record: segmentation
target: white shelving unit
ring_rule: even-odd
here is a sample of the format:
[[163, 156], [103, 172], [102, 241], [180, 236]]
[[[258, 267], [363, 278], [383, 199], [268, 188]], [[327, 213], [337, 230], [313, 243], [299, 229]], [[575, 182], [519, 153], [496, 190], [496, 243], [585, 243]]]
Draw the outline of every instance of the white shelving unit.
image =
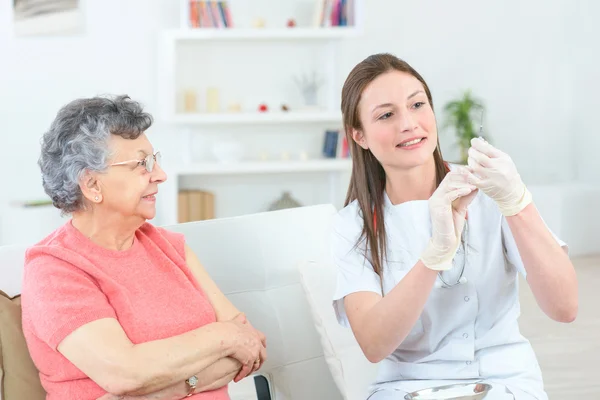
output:
[[356, 37], [360, 34], [358, 27], [336, 27], [322, 28], [318, 27], [310, 28], [294, 27], [296, 28], [232, 28], [228, 29], [212, 28], [202, 28], [175, 30], [165, 32], [165, 36], [168, 36], [170, 40], [185, 41], [209, 40], [214, 41], [239, 40], [244, 41], [267, 40], [309, 40], [340, 39]]
[[322, 160], [290, 161], [253, 161], [234, 163], [193, 163], [181, 166], [170, 172], [174, 173], [178, 176], [229, 175], [262, 174], [285, 173], [324, 172], [348, 172], [351, 168], [351, 161], [348, 159], [334, 159], [330, 160], [324, 159]]
[[288, 124], [311, 123], [336, 123], [340, 121], [341, 117], [340, 113], [334, 112], [275, 112], [261, 113], [255, 112], [251, 113], [248, 112], [244, 113], [223, 113], [211, 114], [207, 113], [187, 114], [174, 114], [168, 121], [173, 124], [182, 125], [230, 125], [253, 124]]
[[[213, 132], [230, 127], [247, 130], [248, 134], [261, 132], [259, 127], [274, 126], [284, 131], [287, 127], [320, 126], [324, 130], [332, 126], [341, 126], [341, 115], [338, 104], [339, 96], [335, 84], [338, 72], [337, 55], [339, 41], [360, 36], [362, 28], [361, 20], [363, 0], [354, 0], [354, 26], [339, 27], [248, 28], [190, 28], [186, 26], [187, 18], [184, 7], [188, 4], [187, 0], [181, 0], [182, 14], [181, 29], [164, 31], [160, 36], [158, 58], [159, 119], [173, 128], [184, 147], [180, 165], [169, 165], [169, 178], [161, 187], [160, 215], [162, 223], [166, 225], [177, 223], [177, 197], [180, 186], [180, 177], [237, 176], [303, 173], [327, 174], [330, 188], [329, 197], [333, 204], [338, 197], [339, 175], [351, 172], [351, 161], [347, 159], [319, 159], [280, 161], [242, 161], [232, 164], [204, 161], [195, 162], [192, 152], [192, 141], [195, 135], [194, 129]], [[178, 50], [181, 46], [212, 46], [222, 43], [229, 51], [239, 45], [243, 50], [253, 46], [270, 46], [270, 43], [291, 48], [296, 45], [325, 46], [326, 61], [323, 67], [325, 100], [319, 109], [259, 112], [185, 113], [179, 112], [177, 106], [179, 93], [177, 72], [179, 67]], [[220, 57], [212, 51], [209, 56], [211, 60]], [[216, 203], [218, 217], [218, 197]], [[275, 50], [272, 57], [278, 56]]]

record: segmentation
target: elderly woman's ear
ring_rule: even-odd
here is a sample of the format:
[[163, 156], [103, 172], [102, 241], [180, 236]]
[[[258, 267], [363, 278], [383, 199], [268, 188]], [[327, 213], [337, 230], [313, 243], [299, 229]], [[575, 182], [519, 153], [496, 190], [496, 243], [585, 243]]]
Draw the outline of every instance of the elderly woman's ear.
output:
[[93, 171], [85, 170], [81, 179], [80, 183], [80, 187], [83, 197], [89, 201], [95, 203], [99, 203], [102, 199], [102, 195], [99, 181]]

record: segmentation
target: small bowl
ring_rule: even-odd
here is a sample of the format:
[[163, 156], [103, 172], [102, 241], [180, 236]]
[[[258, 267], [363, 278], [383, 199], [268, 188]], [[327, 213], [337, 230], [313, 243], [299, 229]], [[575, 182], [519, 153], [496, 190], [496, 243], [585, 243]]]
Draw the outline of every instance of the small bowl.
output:
[[481, 383], [470, 383], [468, 384], [454, 384], [424, 389], [407, 394], [404, 398], [406, 400], [480, 400], [484, 399], [492, 388], [492, 385]]

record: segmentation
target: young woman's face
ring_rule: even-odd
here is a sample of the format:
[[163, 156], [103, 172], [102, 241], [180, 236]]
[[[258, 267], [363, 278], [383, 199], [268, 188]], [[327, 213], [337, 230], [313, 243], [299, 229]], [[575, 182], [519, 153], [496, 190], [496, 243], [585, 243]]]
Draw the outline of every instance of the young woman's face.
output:
[[398, 71], [392, 71], [381, 75], [371, 82], [362, 93], [359, 105], [359, 114], [363, 131], [353, 131], [353, 138], [363, 149], [369, 149], [385, 169], [409, 169], [426, 163], [432, 157], [437, 144], [437, 129], [435, 117], [432, 107], [429, 102], [422, 83], [416, 78], [410, 74]]

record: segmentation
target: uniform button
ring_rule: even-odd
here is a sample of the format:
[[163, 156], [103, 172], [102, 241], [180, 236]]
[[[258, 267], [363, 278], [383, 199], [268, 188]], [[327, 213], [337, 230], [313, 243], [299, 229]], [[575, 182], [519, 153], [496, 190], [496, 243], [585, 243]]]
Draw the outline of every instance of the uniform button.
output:
[[469, 296], [465, 296], [464, 299], [465, 302], [468, 302], [470, 300]]
[[469, 335], [466, 333], [464, 333], [463, 336], [463, 338], [466, 338], [464, 339], [468, 338]]
[[467, 365], [471, 365], [471, 361], [467, 361], [466, 363]]

